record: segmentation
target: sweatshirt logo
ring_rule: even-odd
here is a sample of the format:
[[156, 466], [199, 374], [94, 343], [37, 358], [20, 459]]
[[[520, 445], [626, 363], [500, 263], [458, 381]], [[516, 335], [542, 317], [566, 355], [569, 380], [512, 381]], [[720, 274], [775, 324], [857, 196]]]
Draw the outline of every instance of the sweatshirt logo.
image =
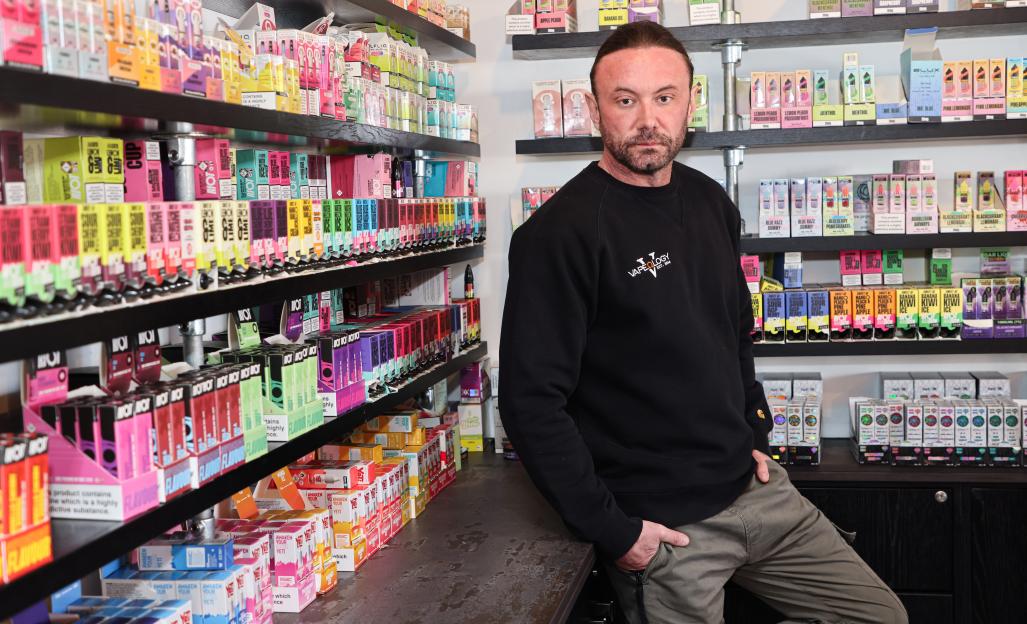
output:
[[655, 278], [658, 277], [658, 271], [671, 264], [669, 254], [665, 253], [657, 257], [655, 252], [650, 252], [647, 257], [641, 257], [636, 260], [639, 266], [632, 268], [629, 272], [630, 277], [635, 278], [647, 272]]

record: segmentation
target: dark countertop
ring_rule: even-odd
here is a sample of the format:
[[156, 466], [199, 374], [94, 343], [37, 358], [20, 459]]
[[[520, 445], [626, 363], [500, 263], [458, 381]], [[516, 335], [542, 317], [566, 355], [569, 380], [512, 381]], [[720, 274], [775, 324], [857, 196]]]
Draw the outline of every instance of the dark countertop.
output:
[[354, 574], [340, 574], [340, 586], [297, 615], [275, 614], [275, 624], [385, 622], [396, 624], [443, 622], [448, 624], [523, 622], [564, 624], [595, 560], [592, 546], [574, 539], [528, 478], [521, 464], [491, 453], [472, 453], [454, 482], [429, 503], [423, 516], [411, 521], [385, 548], [377, 553]]

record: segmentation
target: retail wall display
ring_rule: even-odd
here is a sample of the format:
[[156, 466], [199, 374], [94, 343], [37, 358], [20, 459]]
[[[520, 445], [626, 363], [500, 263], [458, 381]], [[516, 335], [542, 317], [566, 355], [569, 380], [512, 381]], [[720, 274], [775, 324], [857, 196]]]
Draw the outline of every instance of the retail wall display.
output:
[[[552, 80], [536, 81], [532, 83], [532, 102], [534, 138], [599, 137], [599, 126], [593, 122], [589, 101], [593, 97], [589, 78], [578, 79]], [[697, 74], [693, 77], [694, 101], [694, 113], [689, 127], [690, 131], [709, 130], [709, 86], [708, 75]]]
[[[935, 173], [933, 160], [896, 160], [890, 173], [761, 180], [758, 198], [759, 237], [772, 238], [850, 235], [866, 232], [874, 234], [927, 234], [973, 232], [1027, 231], [1027, 214], [1023, 199], [1024, 171], [1017, 169], [1001, 172], [953, 172], [953, 203], [943, 205], [940, 199], [939, 176]], [[1003, 192], [998, 188], [1003, 181]]]
[[470, 13], [467, 7], [463, 5], [447, 5], [445, 9], [447, 29], [456, 34], [469, 41], [471, 39], [470, 20]]
[[49, 471], [50, 459], [48, 437], [38, 432], [25, 432], [17, 434], [0, 433], [0, 556], [0, 583], [6, 583], [52, 560]]
[[0, 299], [5, 305], [0, 318], [4, 321], [191, 290], [205, 290], [243, 281], [251, 282], [295, 270], [443, 248], [484, 241], [484, 201], [477, 196], [478, 167], [474, 161], [430, 161], [394, 158], [387, 154], [328, 156], [273, 150], [235, 148], [222, 139], [197, 139], [196, 201], [163, 201], [173, 185], [164, 183], [158, 143], [89, 137], [21, 140], [19, 133], [5, 133], [7, 160], [25, 164], [18, 171], [25, 193], [8, 193], [0, 210], [0, 231], [5, 242], [0, 275]]
[[561, 188], [557, 186], [549, 187], [528, 187], [522, 188], [521, 198], [522, 218], [520, 222], [522, 222], [531, 216]]
[[338, 572], [355, 572], [411, 520], [425, 513], [428, 503], [453, 482], [461, 468], [459, 427], [456, 414], [444, 414], [442, 418], [417, 410], [395, 410], [370, 419], [346, 439], [331, 443], [273, 475], [252, 494], [241, 497], [245, 504], [233, 497], [239, 517], [217, 518], [215, 536], [208, 540], [189, 533], [172, 533], [136, 548], [134, 562], [108, 568], [101, 579], [103, 597], [84, 597], [70, 604], [69, 612], [81, 615], [133, 616], [124, 609], [145, 609], [147, 617], [163, 618], [168, 607], [186, 608], [203, 617], [220, 617], [230, 621], [270, 622], [273, 613], [298, 613], [339, 584]]
[[844, 287], [838, 284], [805, 284], [804, 288], [785, 290], [772, 280], [763, 279], [762, 291], [751, 295], [755, 323], [752, 335], [754, 342], [785, 343], [911, 340], [967, 340], [1024, 338], [1024, 308], [1022, 300], [1023, 276], [1014, 275], [994, 278], [966, 278], [960, 286], [936, 287], [920, 284], [905, 284], [901, 289], [884, 286]]
[[[302, 30], [276, 29], [274, 8], [257, 3], [232, 26], [222, 22], [214, 32], [202, 32], [202, 2], [179, 0], [138, 10], [134, 1], [118, 0], [104, 4], [90, 0], [57, 0], [41, 3], [13, 2], [14, 14], [3, 16], [6, 36], [3, 59], [6, 64], [72, 77], [92, 79], [278, 111], [317, 116], [460, 140], [478, 140], [475, 107], [456, 103], [454, 75], [450, 64], [431, 59], [424, 49], [394, 32], [368, 32], [335, 27], [322, 18]], [[445, 7], [435, 0], [423, 16], [445, 27]]]
[[662, 24], [664, 20], [664, 13], [663, 0], [600, 0], [598, 10], [598, 20], [599, 30], [612, 30], [627, 24], [642, 21], [648, 21]]
[[1027, 426], [1027, 402], [1012, 399], [1009, 377], [996, 372], [949, 373], [917, 372], [911, 373], [881, 373], [881, 398], [855, 397], [849, 399], [852, 450], [860, 464], [925, 465], [964, 465], [1017, 467], [1023, 465], [1023, 441]]
[[820, 464], [821, 444], [823, 381], [819, 373], [767, 373], [758, 375], [758, 379], [762, 382], [771, 412], [767, 417], [772, 420], [773, 426], [768, 436], [772, 458], [780, 463], [795, 465], [816, 465]]
[[808, 14], [810, 19], [849, 17], [861, 17], [868, 16], [925, 13], [940, 12], [939, 0], [810, 0]]
[[[511, 6], [506, 16], [506, 35], [523, 34], [573, 33], [577, 31], [578, 24], [577, 15], [577, 0], [516, 0]], [[644, 4], [648, 4], [651, 0], [631, 0], [630, 6], [640, 7]], [[601, 0], [605, 2], [613, 0]]]

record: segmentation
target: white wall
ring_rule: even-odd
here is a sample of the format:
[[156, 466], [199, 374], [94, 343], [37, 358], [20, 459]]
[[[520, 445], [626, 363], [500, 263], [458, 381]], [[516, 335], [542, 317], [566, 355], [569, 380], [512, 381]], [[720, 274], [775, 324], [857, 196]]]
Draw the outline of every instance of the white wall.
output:
[[[482, 151], [480, 189], [489, 202], [489, 238], [485, 260], [476, 267], [476, 280], [483, 303], [484, 336], [489, 342], [494, 364], [498, 357], [498, 344], [507, 273], [506, 258], [510, 233], [509, 205], [523, 186], [561, 185], [597, 156], [528, 157], [515, 155], [515, 140], [531, 138], [530, 86], [533, 80], [587, 77], [592, 60], [531, 61], [513, 60], [510, 43], [503, 33], [507, 0], [461, 0], [471, 11], [473, 41], [477, 47], [477, 63], [457, 65], [458, 100], [479, 106]], [[759, 178], [837, 175], [890, 171], [892, 159], [933, 158], [940, 175], [943, 202], [950, 201], [953, 170], [1001, 170], [1027, 167], [1027, 150], [1022, 138], [964, 141], [807, 147], [748, 151], [741, 174], [740, 201], [744, 218], [753, 222]], [[761, 371], [820, 371], [824, 376], [827, 396], [826, 435], [833, 437], [846, 436], [845, 396], [875, 392], [877, 371], [914, 370], [997, 370], [1008, 373], [1027, 371], [1027, 355], [1009, 356], [938, 357], [776, 358], [756, 362]], [[897, 74], [901, 43], [795, 49], [746, 51], [738, 73], [823, 68], [840, 71], [842, 52], [859, 51], [862, 63], [876, 63], [879, 78]], [[945, 58], [953, 59], [1027, 55], [1027, 36], [982, 39], [942, 40], [939, 46]], [[806, 2], [798, 0], [736, 0], [744, 22], [804, 19]], [[697, 73], [710, 74], [711, 130], [720, 130], [722, 113], [722, 78], [719, 53], [694, 54]], [[724, 178], [721, 156], [718, 152], [689, 153], [680, 160], [716, 178]], [[821, 256], [824, 260], [806, 263], [807, 281], [838, 281], [837, 259]], [[666, 25], [687, 25], [686, 0], [665, 0]], [[580, 31], [595, 30], [597, 0], [578, 0]], [[978, 265], [976, 250], [954, 250], [956, 271], [975, 271]], [[924, 261], [911, 259], [906, 268], [908, 280], [924, 279]], [[1018, 247], [1015, 270], [1024, 271], [1024, 249]], [[1019, 397], [1027, 391], [1022, 375], [1018, 378]], [[943, 10], [955, 2], [942, 0]]]

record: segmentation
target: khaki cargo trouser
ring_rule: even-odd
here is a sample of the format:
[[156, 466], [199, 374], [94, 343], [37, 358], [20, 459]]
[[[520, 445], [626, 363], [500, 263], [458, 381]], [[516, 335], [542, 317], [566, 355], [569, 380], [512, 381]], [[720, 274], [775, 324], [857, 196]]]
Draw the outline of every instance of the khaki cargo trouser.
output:
[[723, 623], [725, 583], [730, 579], [786, 616], [789, 622], [815, 622], [827, 624], [907, 624], [907, 613], [898, 598], [852, 549], [849, 543], [854, 536], [844, 534], [793, 487], [784, 468], [770, 461], [770, 483], [764, 484], [753, 477], [747, 488], [732, 505], [714, 517], [676, 529], [690, 536], [689, 546], [676, 547], [663, 543], [645, 571], [628, 573], [606, 564], [621, 607], [630, 622], [645, 624]]

